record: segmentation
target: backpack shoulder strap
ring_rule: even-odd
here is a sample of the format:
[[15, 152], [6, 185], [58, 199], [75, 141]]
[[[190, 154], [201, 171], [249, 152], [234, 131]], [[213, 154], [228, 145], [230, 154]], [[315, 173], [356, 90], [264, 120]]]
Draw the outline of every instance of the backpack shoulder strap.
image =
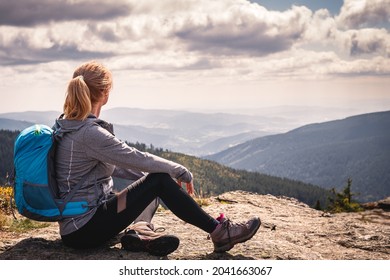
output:
[[[71, 200], [78, 190], [79, 190], [86, 180], [89, 174], [85, 174], [77, 184], [76, 186], [72, 187], [71, 191], [66, 195], [64, 199], [58, 200], [57, 201], [61, 203], [57, 203], [57, 205], [60, 211], [61, 215], [62, 215], [67, 203]], [[96, 165], [95, 167], [91, 170], [95, 170], [96, 169]]]
[[48, 174], [55, 177], [51, 177], [52, 182], [51, 186], [54, 190], [55, 198], [57, 206], [62, 214], [65, 208], [67, 203], [70, 202], [76, 193], [83, 185], [87, 179], [90, 173], [96, 169], [97, 165], [93, 167], [89, 173], [84, 175], [80, 180], [63, 199], [59, 199], [58, 187], [56, 179], [55, 166], [55, 153], [57, 144], [68, 131], [62, 129], [57, 120], [63, 119], [64, 114], [62, 114], [55, 122], [54, 126], [52, 127], [53, 131], [52, 137], [53, 143], [52, 149], [49, 154], [50, 160], [53, 164], [51, 164], [52, 170]]

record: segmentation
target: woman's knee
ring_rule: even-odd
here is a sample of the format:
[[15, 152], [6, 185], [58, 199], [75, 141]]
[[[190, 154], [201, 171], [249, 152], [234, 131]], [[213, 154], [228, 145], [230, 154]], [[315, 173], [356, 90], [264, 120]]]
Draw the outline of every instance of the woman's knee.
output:
[[167, 181], [173, 180], [170, 176], [169, 174], [165, 173], [151, 173], [147, 175], [147, 179], [162, 184]]
[[165, 173], [151, 173], [142, 178], [143, 179], [128, 187], [127, 204], [129, 204], [129, 200], [134, 200], [134, 197], [138, 197], [137, 199], [141, 197], [145, 197], [147, 196], [152, 198], [152, 199], [163, 196], [166, 193], [171, 191], [174, 185], [175, 189], [179, 189], [175, 181], [171, 178], [169, 174]]

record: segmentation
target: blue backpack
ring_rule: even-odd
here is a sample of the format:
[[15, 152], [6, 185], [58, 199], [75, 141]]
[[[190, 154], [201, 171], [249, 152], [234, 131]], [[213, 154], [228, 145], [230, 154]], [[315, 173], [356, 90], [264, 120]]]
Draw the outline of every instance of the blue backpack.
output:
[[58, 221], [64, 218], [80, 215], [88, 211], [88, 203], [85, 201], [72, 201], [73, 196], [85, 181], [86, 176], [64, 197], [60, 198], [56, 179], [55, 168], [55, 153], [57, 141], [60, 141], [60, 135], [62, 134], [59, 129], [53, 129], [45, 125], [33, 125], [23, 130], [18, 136], [15, 142], [14, 149], [14, 164], [15, 170], [14, 193], [16, 206], [20, 214], [31, 219], [39, 221]]

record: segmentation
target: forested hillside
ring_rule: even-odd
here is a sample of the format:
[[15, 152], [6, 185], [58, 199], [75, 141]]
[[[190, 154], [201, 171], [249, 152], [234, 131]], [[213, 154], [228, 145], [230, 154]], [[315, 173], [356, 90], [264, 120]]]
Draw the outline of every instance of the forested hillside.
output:
[[357, 194], [356, 198], [363, 202], [382, 199], [390, 195], [390, 111], [355, 116], [340, 120], [316, 124], [307, 125], [283, 134], [262, 137], [236, 146], [208, 158], [230, 167], [269, 174], [275, 176], [288, 178], [314, 184], [326, 188], [334, 188], [341, 189], [348, 178], [352, 178], [354, 190]]
[[[134, 146], [140, 150], [146, 151], [180, 163], [189, 168], [194, 175], [194, 183], [198, 193], [205, 195], [218, 194], [228, 191], [235, 190], [242, 190], [266, 194], [280, 195], [293, 197], [314, 207], [318, 199], [323, 207], [326, 205], [329, 192], [316, 186], [297, 181], [268, 176], [253, 172], [235, 170], [224, 166], [214, 162], [183, 154], [168, 151], [143, 144], [128, 144]], [[0, 156], [2, 165], [0, 171], [2, 183], [4, 183], [6, 173], [13, 170], [13, 164], [12, 160], [14, 139], [16, 138], [18, 132], [12, 132], [0, 130], [0, 134], [1, 152]], [[123, 188], [127, 183], [121, 180], [116, 180], [116, 188]]]
[[131, 146], [133, 146], [140, 150], [149, 152], [184, 165], [193, 173], [195, 187], [198, 193], [202, 192], [205, 196], [218, 194], [234, 190], [241, 190], [259, 193], [260, 194], [270, 194], [278, 196], [284, 196], [293, 197], [314, 207], [318, 199], [322, 206], [326, 205], [330, 193], [326, 190], [314, 185], [305, 183], [298, 181], [266, 175], [255, 172], [250, 172], [243, 170], [237, 170], [222, 165], [212, 161], [206, 160], [196, 157], [164, 150], [160, 148], [148, 147], [146, 145], [137, 143], [135, 144], [127, 143]]
[[6, 178], [7, 174], [11, 174], [13, 171], [13, 148], [14, 142], [19, 132], [17, 131], [0, 130], [0, 183], [1, 185], [5, 183], [7, 179]]

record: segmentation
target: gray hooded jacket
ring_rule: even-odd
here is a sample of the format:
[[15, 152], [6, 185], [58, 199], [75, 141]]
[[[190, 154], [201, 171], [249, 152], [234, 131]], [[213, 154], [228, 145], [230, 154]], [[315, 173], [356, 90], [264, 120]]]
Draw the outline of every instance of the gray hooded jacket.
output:
[[180, 180], [184, 182], [190, 182], [192, 179], [192, 175], [184, 166], [151, 154], [142, 152], [134, 148], [130, 147], [125, 143], [114, 136], [112, 132], [112, 125], [111, 125], [91, 115], [84, 121], [61, 119], [57, 120], [56, 124], [60, 127], [60, 132], [66, 132], [62, 136], [58, 144], [56, 152], [56, 172], [60, 196], [64, 196], [86, 175], [86, 179], [81, 187], [75, 194], [74, 199], [79, 198], [83, 200], [87, 200], [90, 206], [90, 210], [85, 214], [72, 218], [65, 219], [59, 222], [61, 235], [66, 235], [71, 233], [82, 227], [91, 219], [99, 205], [105, 201], [112, 190], [113, 185], [111, 176], [115, 176], [135, 180], [143, 176], [144, 172], [151, 173], [167, 173], [172, 177]]

